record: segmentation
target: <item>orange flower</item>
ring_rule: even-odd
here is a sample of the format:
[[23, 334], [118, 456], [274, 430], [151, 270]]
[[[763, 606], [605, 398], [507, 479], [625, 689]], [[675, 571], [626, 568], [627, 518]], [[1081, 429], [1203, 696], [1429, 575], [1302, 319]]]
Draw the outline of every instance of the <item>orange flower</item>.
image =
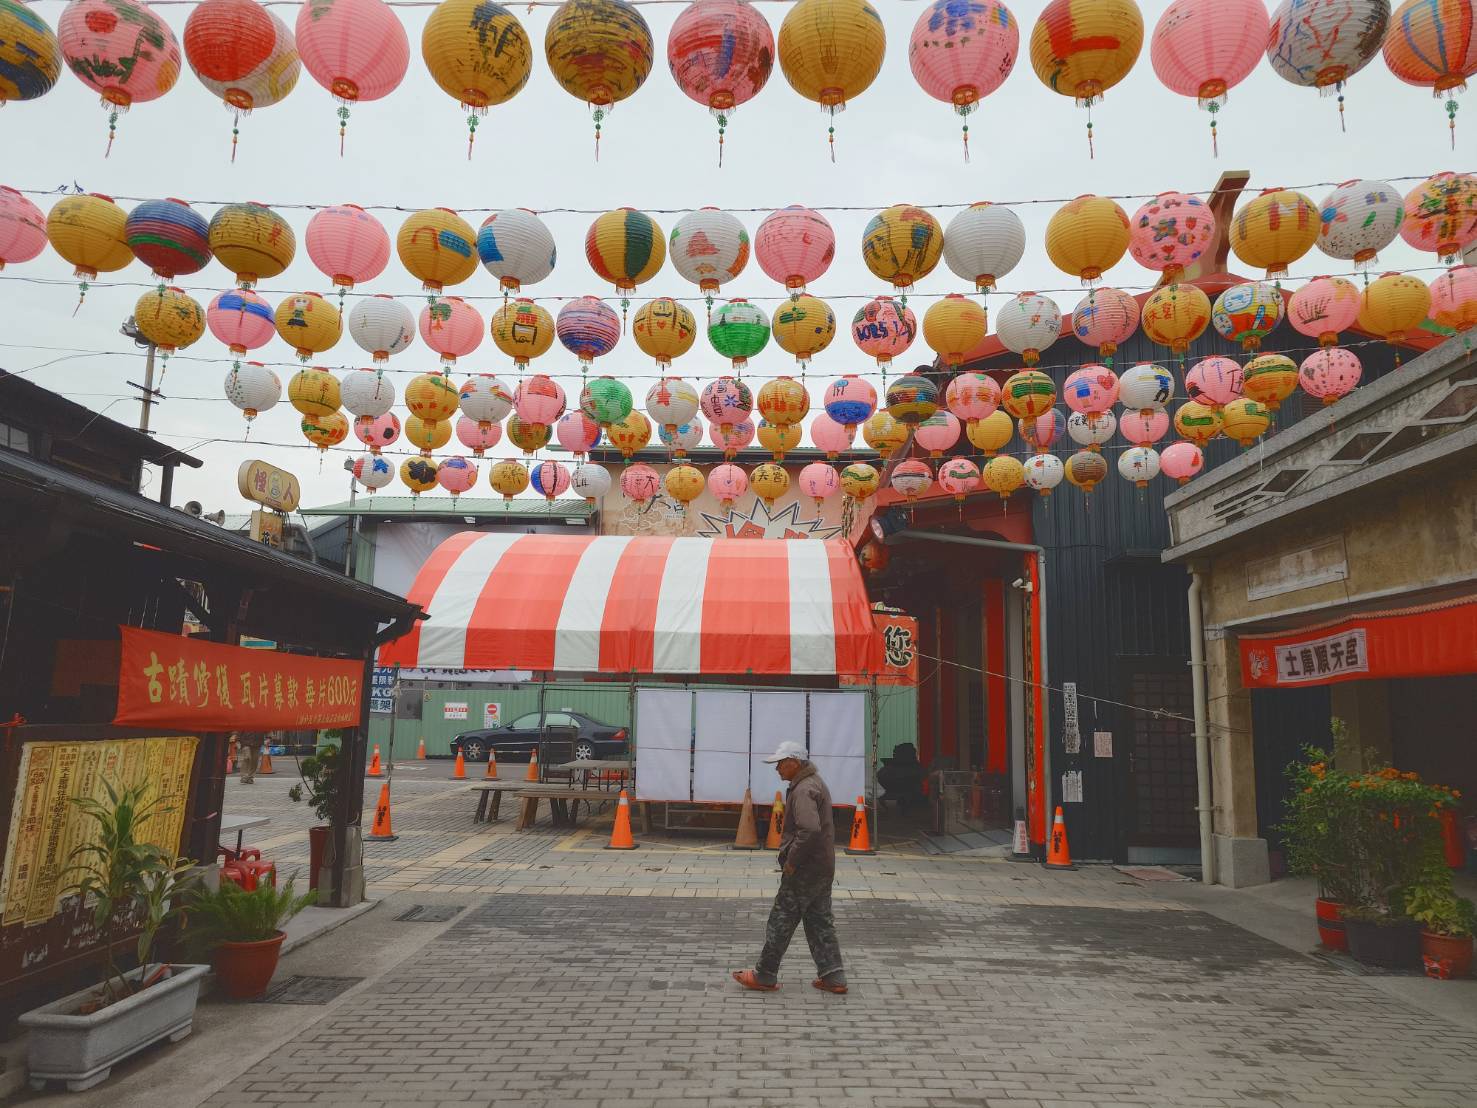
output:
[[1306, 787], [1303, 791], [1304, 795], [1310, 793], [1313, 791], [1311, 787]]

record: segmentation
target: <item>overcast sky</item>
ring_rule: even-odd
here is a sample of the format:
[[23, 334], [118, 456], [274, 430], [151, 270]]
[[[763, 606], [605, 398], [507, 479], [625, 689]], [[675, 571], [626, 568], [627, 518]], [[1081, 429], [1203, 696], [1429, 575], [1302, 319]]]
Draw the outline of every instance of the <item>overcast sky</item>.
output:
[[[872, 211], [900, 202], [936, 205], [941, 223], [969, 202], [1067, 198], [1084, 192], [1149, 195], [1166, 189], [1207, 190], [1225, 169], [1249, 169], [1254, 187], [1417, 175], [1471, 167], [1477, 106], [1470, 96], [1453, 153], [1442, 109], [1427, 92], [1396, 81], [1378, 57], [1347, 88], [1347, 134], [1340, 134], [1335, 101], [1285, 82], [1263, 61], [1221, 112], [1219, 160], [1212, 156], [1206, 114], [1156, 82], [1146, 46], [1133, 73], [1095, 110], [1096, 160], [1087, 159], [1083, 111], [1041, 85], [1029, 63], [1027, 40], [1045, 0], [1014, 2], [1024, 54], [1008, 81], [970, 118], [973, 162], [962, 161], [958, 117], [915, 85], [908, 64], [907, 41], [924, 5], [903, 0], [875, 0], [886, 23], [889, 47], [880, 77], [836, 121], [836, 165], [829, 161], [823, 114], [789, 88], [777, 64], [766, 89], [731, 119], [723, 168], [715, 166], [715, 121], [676, 88], [665, 61], [665, 43], [680, 4], [643, 5], [656, 40], [657, 62], [644, 87], [610, 116], [597, 164], [588, 109], [555, 85], [541, 48], [552, 8], [514, 9], [536, 45], [533, 77], [515, 100], [486, 116], [469, 163], [464, 113], [427, 76], [418, 47], [427, 8], [397, 8], [411, 39], [411, 71], [389, 98], [354, 108], [345, 157], [339, 158], [334, 100], [304, 72], [290, 98], [244, 119], [237, 161], [229, 162], [231, 115], [186, 68], [172, 92], [123, 116], [111, 157], [105, 159], [106, 115], [92, 92], [66, 71], [48, 96], [0, 111], [5, 156], [0, 183], [28, 189], [74, 185], [120, 197], [181, 197], [209, 217], [219, 202], [252, 199], [275, 205], [351, 203], [419, 208], [773, 208], [789, 204], [859, 206], [863, 211], [827, 213], [838, 235], [837, 261], [811, 291], [830, 300], [843, 330], [809, 371], [813, 395], [835, 374], [875, 371], [843, 328], [867, 296], [886, 291], [861, 263], [861, 233]], [[246, 458], [261, 457], [298, 473], [309, 506], [345, 498], [350, 441], [320, 466], [286, 400], [258, 420], [247, 443], [243, 418], [222, 396], [228, 352], [208, 334], [171, 361], [152, 424], [160, 439], [206, 459], [203, 470], [181, 470], [174, 497], [237, 513], [249, 508], [235, 490], [235, 469]], [[75, 317], [73, 290], [4, 279], [0, 364], [132, 425], [139, 411], [124, 382], [142, 380], [142, 358], [117, 330], [143, 289], [96, 287]], [[555, 273], [529, 291], [539, 298], [610, 294], [583, 258], [587, 215], [549, 214], [560, 253]], [[1026, 258], [1001, 285], [1013, 289], [1066, 289], [1054, 298], [1068, 312], [1082, 295], [1046, 258], [1042, 236], [1053, 205], [1018, 208], [1029, 232]], [[298, 252], [292, 268], [260, 289], [274, 305], [292, 290], [330, 290], [302, 246], [309, 211], [279, 207], [298, 233]], [[597, 369], [628, 378], [639, 404], [656, 373], [628, 335]], [[700, 385], [728, 367], [701, 339], [673, 370]], [[423, 295], [394, 258], [367, 291], [397, 294], [418, 313]], [[555, 374], [575, 400], [579, 382], [577, 361], [557, 344], [534, 368]], [[448, 291], [470, 297], [486, 317], [498, 306], [496, 281], [479, 267], [471, 281]], [[49, 250], [32, 263], [8, 267], [0, 277], [68, 278], [70, 267]], [[780, 291], [753, 262], [723, 296], [775, 297]], [[202, 304], [233, 279], [214, 263], [182, 281]], [[933, 293], [969, 290], [942, 265], [916, 288], [919, 320]], [[632, 299], [697, 292], [669, 264]], [[462, 366], [511, 378], [511, 364], [488, 340]], [[793, 360], [772, 343], [751, 367], [758, 379], [793, 371]], [[369, 362], [346, 334], [320, 362], [343, 369]], [[1153, 277], [1126, 257], [1106, 281], [1131, 290], [1152, 284]], [[437, 358], [420, 342], [391, 361], [396, 370], [434, 370]], [[1344, 265], [1315, 252], [1293, 268], [1295, 277], [1342, 271]], [[1398, 242], [1381, 256], [1387, 269], [1432, 264]], [[293, 352], [276, 338], [256, 359], [290, 364]], [[180, 35], [190, 7], [172, 4], [158, 9]], [[136, 264], [100, 280], [150, 281], [146, 267]], [[1149, 34], [1168, 0], [1141, 0]], [[58, 0], [33, 5], [54, 28], [64, 5]], [[787, 4], [759, 3], [776, 33]], [[393, 238], [404, 214], [377, 211]], [[900, 366], [928, 360], [921, 338]], [[272, 6], [292, 26], [297, 5]], [[764, 213], [741, 214], [752, 235]], [[487, 213], [467, 210], [474, 229]], [[401, 396], [411, 375], [394, 375]], [[1307, 188], [1316, 203], [1329, 188]], [[668, 232], [677, 216], [658, 215]], [[295, 367], [278, 365], [284, 384]]]

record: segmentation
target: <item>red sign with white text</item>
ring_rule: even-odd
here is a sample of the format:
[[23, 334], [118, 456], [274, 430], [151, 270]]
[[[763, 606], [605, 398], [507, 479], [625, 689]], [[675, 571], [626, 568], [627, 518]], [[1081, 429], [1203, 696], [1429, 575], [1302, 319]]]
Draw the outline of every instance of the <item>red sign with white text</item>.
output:
[[173, 634], [123, 627], [116, 725], [206, 731], [251, 730], [265, 731], [354, 726], [361, 723], [363, 663], [353, 660], [325, 659], [219, 644]]
[[[873, 611], [874, 624], [883, 644], [883, 665], [876, 675], [876, 683], [880, 686], [916, 686], [918, 682], [918, 624], [916, 618], [894, 613]], [[841, 685], [868, 685], [871, 681], [870, 675], [843, 675], [838, 679]]]

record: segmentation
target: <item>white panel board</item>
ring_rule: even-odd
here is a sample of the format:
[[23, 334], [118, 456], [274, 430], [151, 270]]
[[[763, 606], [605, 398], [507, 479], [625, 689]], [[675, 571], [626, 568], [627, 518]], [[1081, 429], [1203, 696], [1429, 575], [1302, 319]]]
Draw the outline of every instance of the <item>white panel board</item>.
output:
[[638, 799], [662, 801], [691, 801], [692, 692], [684, 690], [638, 689], [637, 693], [635, 726], [637, 757], [636, 783]]
[[814, 692], [809, 694], [810, 747], [812, 760], [828, 786], [835, 804], [849, 805], [865, 792], [866, 772], [866, 709], [865, 694], [861, 692]]
[[693, 801], [709, 803], [740, 802], [748, 785], [750, 736], [750, 694], [746, 692], [705, 690], [696, 692], [696, 722], [693, 761]]
[[786, 741], [798, 742], [802, 747], [806, 746], [806, 705], [804, 691], [790, 692], [756, 692], [752, 694], [752, 749], [749, 772], [750, 783], [756, 802], [762, 795], [772, 800], [774, 790], [785, 788], [773, 766], [764, 763], [762, 759], [772, 753], [779, 744]]

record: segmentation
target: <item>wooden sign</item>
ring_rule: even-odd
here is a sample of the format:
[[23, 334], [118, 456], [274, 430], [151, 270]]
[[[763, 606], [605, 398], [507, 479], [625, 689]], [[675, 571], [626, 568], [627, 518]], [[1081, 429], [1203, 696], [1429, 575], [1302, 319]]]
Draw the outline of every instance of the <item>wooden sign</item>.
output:
[[300, 484], [294, 475], [260, 460], [250, 460], [243, 463], [238, 471], [238, 489], [241, 495], [247, 499], [280, 512], [291, 512], [298, 507], [300, 500]]

